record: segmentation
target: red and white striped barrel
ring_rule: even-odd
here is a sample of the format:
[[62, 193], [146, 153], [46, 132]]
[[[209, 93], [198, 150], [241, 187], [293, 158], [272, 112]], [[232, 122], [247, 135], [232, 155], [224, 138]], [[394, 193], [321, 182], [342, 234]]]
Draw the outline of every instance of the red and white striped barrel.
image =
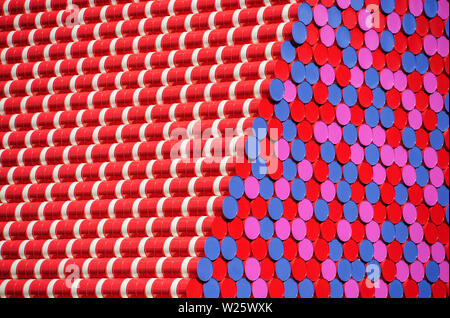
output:
[[0, 283], [0, 298], [12, 298], [16, 297], [27, 298], [91, 298], [95, 297], [100, 298], [155, 298], [172, 297], [177, 298], [190, 297], [197, 298], [201, 297], [203, 293], [201, 284], [196, 279], [182, 278], [173, 278], [167, 279], [161, 278], [139, 279], [135, 278], [105, 279], [76, 279], [69, 283], [64, 279], [20, 280], [5, 280]]
[[4, 167], [42, 165], [81, 163], [127, 161], [135, 160], [168, 159], [180, 158], [189, 159], [193, 158], [197, 155], [203, 155], [212, 157], [225, 156], [234, 156], [239, 155], [243, 159], [243, 147], [247, 136], [237, 136], [233, 138], [225, 138], [221, 137], [197, 140], [187, 139], [179, 141], [171, 140], [154, 141], [146, 142], [87, 145], [60, 147], [34, 148], [10, 149], [4, 149], [0, 150], [0, 165]]
[[[151, 238], [146, 237], [142, 238], [109, 238], [77, 239], [37, 240], [15, 241], [6, 241], [1, 247], [2, 260], [13, 259], [45, 259], [90, 258], [106, 258], [145, 257], [204, 257], [204, 251], [205, 237], [161, 237]], [[1, 266], [10, 266], [11, 264], [2, 261]], [[9, 276], [4, 278], [14, 278]]]
[[100, 219], [58, 220], [49, 221], [41, 220], [0, 222], [0, 236], [2, 240], [41, 240], [48, 239], [97, 238], [104, 237], [108, 238], [129, 237], [174, 237], [213, 236], [221, 238], [225, 236], [227, 230], [225, 221], [221, 217], [206, 216], [196, 217], [134, 218]]
[[52, 60], [45, 60], [37, 62], [25, 62], [18, 64], [0, 64], [1, 78], [12, 80], [22, 79], [67, 76], [138, 70], [149, 69], [162, 69], [172, 67], [184, 67], [215, 64], [260, 61], [264, 60], [279, 59], [282, 42], [269, 42], [267, 43], [262, 43], [206, 48], [200, 48], [183, 50], [142, 53], [108, 56], [65, 59], [56, 61]]
[[[230, 28], [240, 26], [247, 26], [294, 21], [297, 17], [299, 3], [283, 5], [243, 9], [239, 11], [232, 10], [226, 11], [216, 11], [184, 15], [177, 15], [166, 17], [153, 17], [141, 19], [124, 20], [104, 22], [100, 19], [97, 24], [85, 24], [85, 16], [89, 16], [88, 10], [75, 12], [79, 25], [73, 26], [57, 26], [31, 30], [5, 31], [0, 33], [0, 48], [7, 47], [50, 44], [51, 43], [62, 43], [120, 37], [126, 37], [151, 34], [180, 32]], [[66, 24], [69, 20], [65, 11], [57, 24]], [[20, 18], [16, 23], [20, 27]]]
[[257, 43], [290, 40], [292, 36], [292, 28], [295, 22], [287, 22], [280, 24], [275, 24], [239, 27], [228, 29], [216, 29], [209, 32], [197, 31], [170, 34], [148, 35], [133, 37], [63, 43], [22, 47], [11, 47], [2, 49], [0, 53], [0, 60], [2, 64], [10, 64], [26, 62], [33, 62], [45, 60], [55, 60], [81, 58], [109, 55], [120, 55], [134, 53], [155, 52], [224, 46], [243, 45], [249, 43]]
[[47, 79], [22, 80], [18, 80], [7, 82], [0, 82], [0, 97], [18, 97], [40, 95], [98, 91], [107, 90], [170, 86], [216, 82], [226, 82], [244, 80], [264, 79], [278, 77], [283, 77], [283, 73], [288, 75], [288, 65], [283, 61], [273, 61], [268, 61], [232, 64], [227, 64], [208, 66], [203, 66], [183, 68], [148, 70], [113, 73], [107, 73], [92, 75], [66, 76]]
[[231, 179], [228, 175], [218, 177], [171, 178], [146, 179], [136, 180], [105, 181], [64, 183], [59, 183], [23, 185], [5, 185], [0, 188], [0, 201], [4, 203], [23, 202], [62, 201], [86, 200], [134, 198], [145, 197], [149, 198], [174, 197], [228, 195], [229, 193], [228, 185]]
[[271, 79], [260, 79], [256, 80], [227, 82], [222, 83], [196, 84], [180, 86], [163, 86], [158, 88], [154, 87], [134, 89], [127, 89], [108, 91], [85, 92], [77, 93], [34, 96], [5, 98], [0, 100], [0, 114], [31, 113], [46, 111], [75, 110], [90, 109], [97, 108], [135, 106], [141, 105], [166, 104], [204, 101], [219, 101], [229, 99], [231, 100], [253, 98], [270, 98], [269, 89]]
[[179, 103], [167, 105], [122, 107], [118, 108], [90, 109], [78, 111], [42, 112], [44, 113], [4, 115], [0, 117], [0, 131], [25, 131], [43, 129], [82, 127], [145, 123], [194, 120], [203, 120], [217, 118], [235, 118], [263, 116], [267, 104], [260, 99], [247, 99], [245, 100], [231, 100], [191, 103]]
[[0, 168], [0, 185], [7, 184], [18, 184], [86, 181], [109, 180], [136, 179], [141, 179], [143, 175], [150, 178], [193, 177], [225, 175], [233, 175], [237, 174], [242, 178], [247, 178], [250, 167], [248, 162], [241, 162], [235, 157], [224, 157], [219, 160], [214, 160], [202, 158], [191, 161], [174, 160], [169, 162], [165, 160], [135, 161], [100, 163], [41, 166], [7, 167]]
[[200, 138], [219, 137], [221, 136], [230, 138], [241, 135], [245, 133], [250, 134], [254, 118], [238, 118], [233, 119], [200, 120], [186, 121], [180, 121], [161, 123], [132, 124], [116, 126], [89, 127], [66, 128], [50, 130], [41, 130], [0, 133], [0, 149], [27, 148], [36, 147], [101, 144], [153, 141], [162, 140], [175, 140], [181, 138]]

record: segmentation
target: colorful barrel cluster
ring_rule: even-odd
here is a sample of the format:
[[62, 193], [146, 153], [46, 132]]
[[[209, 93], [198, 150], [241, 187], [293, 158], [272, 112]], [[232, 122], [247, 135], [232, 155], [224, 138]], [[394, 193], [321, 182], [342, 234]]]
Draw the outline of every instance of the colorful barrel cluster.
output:
[[263, 297], [340, 298], [371, 297], [448, 297], [449, 266], [448, 261], [449, 106], [448, 57], [448, 1], [420, 0], [365, 1], [361, 0], [321, 1], [310, 0], [299, 4], [298, 19], [292, 30], [292, 40], [282, 44], [281, 56], [290, 66], [290, 78], [273, 86], [274, 94], [282, 97], [273, 102], [273, 117], [267, 118], [268, 136], [252, 153], [252, 175], [245, 180], [245, 204], [250, 212], [243, 215], [244, 228], [243, 243], [236, 245], [244, 260], [241, 271], [252, 284], [246, 296]]
[[80, 297], [333, 298], [440, 298], [449, 296], [449, 95], [449, 13], [448, 0], [133, 0], [0, 0], [0, 297]]

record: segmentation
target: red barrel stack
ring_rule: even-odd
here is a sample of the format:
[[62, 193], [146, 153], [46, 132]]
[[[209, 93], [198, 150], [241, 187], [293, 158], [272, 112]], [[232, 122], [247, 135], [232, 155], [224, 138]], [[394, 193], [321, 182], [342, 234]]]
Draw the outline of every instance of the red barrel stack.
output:
[[209, 298], [415, 298], [448, 297], [449, 293], [449, 188], [448, 0], [0, 0], [0, 298], [120, 298], [202, 297]]

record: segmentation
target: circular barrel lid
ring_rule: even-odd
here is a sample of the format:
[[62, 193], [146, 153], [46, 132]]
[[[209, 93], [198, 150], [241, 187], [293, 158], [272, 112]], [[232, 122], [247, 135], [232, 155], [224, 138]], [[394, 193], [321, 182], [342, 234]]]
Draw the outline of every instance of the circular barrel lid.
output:
[[365, 276], [366, 272], [365, 264], [359, 259], [357, 259], [351, 263], [351, 272], [352, 278], [356, 280], [358, 282], [362, 280]]
[[415, 32], [417, 24], [416, 19], [413, 14], [412, 14], [408, 12], [403, 17], [402, 23], [402, 27], [405, 33], [406, 34], [410, 36], [411, 35]]
[[244, 183], [241, 177], [237, 176], [234, 176], [230, 179], [229, 184], [229, 189], [230, 195], [236, 199], [237, 199], [241, 198], [244, 192]]
[[351, 85], [348, 85], [343, 89], [342, 96], [344, 103], [351, 107], [355, 105], [358, 99], [358, 93], [356, 89], [356, 88]]
[[300, 201], [304, 199], [306, 195], [306, 191], [307, 191], [305, 182], [302, 180], [298, 178], [297, 178], [293, 180], [291, 186], [291, 192], [293, 197], [296, 201]]
[[342, 176], [342, 168], [340, 164], [336, 161], [332, 161], [329, 165], [328, 167], [329, 173], [329, 178], [332, 182], [336, 184], [341, 180]]
[[258, 219], [254, 217], [248, 217], [245, 221], [244, 226], [244, 230], [245, 234], [250, 240], [254, 240], [255, 239], [259, 236], [260, 232], [260, 225]]
[[342, 244], [340, 243], [338, 239], [333, 239], [333, 240], [329, 242], [329, 256], [332, 260], [336, 262], [341, 259], [343, 252]]
[[282, 135], [285, 140], [289, 142], [293, 140], [297, 135], [297, 127], [295, 123], [295, 122], [290, 119], [288, 119], [282, 123], [283, 131]]
[[252, 160], [256, 159], [259, 155], [261, 150], [261, 148], [260, 144], [258, 140], [255, 136], [248, 136], [248, 137], [245, 143], [245, 154], [246, 152], [248, 158]]
[[432, 18], [436, 16], [438, 12], [438, 2], [435, 0], [425, 0], [424, 3], [424, 10], [425, 14], [428, 18]]
[[418, 289], [419, 289], [418, 293], [418, 297], [421, 298], [430, 298], [432, 294], [432, 292], [431, 285], [425, 280], [423, 280], [418, 283]]
[[244, 271], [246, 276], [250, 281], [254, 281], [258, 279], [260, 275], [261, 269], [260, 263], [259, 262], [256, 258], [250, 257], [245, 262]]
[[229, 222], [227, 227], [228, 229], [228, 233], [232, 238], [237, 240], [238, 239], [242, 237], [244, 229], [243, 221], [239, 218], [235, 218], [233, 221]]
[[336, 28], [340, 25], [342, 21], [342, 17], [341, 12], [336, 6], [330, 6], [328, 10], [328, 23], [331, 27], [335, 29]]
[[301, 83], [305, 78], [306, 74], [306, 70], [304, 64], [300, 61], [294, 61], [291, 66], [291, 74], [292, 80], [296, 83]]
[[434, 283], [439, 279], [440, 275], [440, 268], [438, 264], [434, 261], [432, 260], [426, 264], [426, 271], [425, 271], [427, 279], [432, 283]]
[[258, 157], [255, 161], [251, 163], [251, 170], [254, 177], [256, 177], [256, 179], [260, 180], [265, 177], [265, 176], [267, 173], [267, 166], [265, 160], [260, 157]]
[[337, 186], [337, 196], [340, 202], [344, 203], [349, 201], [352, 193], [352, 191], [351, 187], [348, 182], [344, 181], [340, 181]]
[[209, 259], [213, 261], [215, 260], [219, 257], [220, 253], [220, 243], [218, 239], [214, 237], [208, 237], [205, 242], [204, 248], [205, 256]]
[[403, 70], [407, 73], [412, 73], [416, 68], [416, 58], [414, 54], [409, 51], [408, 51], [404, 53], [402, 57], [402, 66]]
[[226, 278], [220, 283], [221, 295], [224, 298], [235, 298], [237, 294], [237, 288], [236, 284], [233, 280]]
[[344, 258], [345, 259], [341, 259], [338, 264], [337, 271], [339, 277], [341, 281], [345, 282], [349, 280], [351, 277], [351, 264], [348, 260]]
[[336, 278], [330, 282], [330, 297], [333, 298], [342, 298], [344, 293], [343, 284]]
[[368, 240], [364, 240], [360, 243], [359, 254], [360, 256], [363, 261], [367, 262], [373, 259], [374, 251], [373, 244]]
[[328, 204], [324, 199], [318, 199], [314, 205], [314, 214], [318, 221], [319, 220], [321, 222], [325, 221], [328, 217], [329, 213], [329, 209]]
[[365, 122], [372, 128], [373, 128], [378, 125], [379, 121], [379, 112], [377, 108], [373, 106], [369, 106], [364, 112], [364, 114]]
[[344, 214], [345, 219], [349, 222], [352, 223], [356, 220], [359, 214], [358, 208], [357, 204], [353, 201], [348, 201], [348, 202], [344, 204], [343, 212]]
[[380, 2], [381, 8], [384, 13], [389, 14], [393, 12], [395, 8], [395, 1], [389, 0], [381, 0]]
[[261, 117], [256, 117], [253, 121], [252, 127], [252, 131], [254, 135], [255, 136], [259, 139], [257, 140], [262, 140], [267, 136], [268, 126], [267, 128], [267, 123], [265, 119]]
[[411, 264], [412, 263], [417, 259], [418, 251], [417, 247], [415, 243], [411, 241], [407, 241], [404, 246], [403, 249], [403, 254], [406, 261]]
[[312, 85], [316, 83], [319, 79], [320, 78], [320, 74], [318, 66], [315, 63], [311, 62], [306, 65], [305, 68], [306, 73], [305, 74], [305, 78], [308, 83]]
[[313, 91], [311, 85], [307, 82], [302, 82], [298, 87], [298, 95], [300, 100], [304, 103], [309, 103], [311, 100], [313, 95]]
[[305, 144], [301, 139], [296, 139], [292, 141], [291, 146], [291, 154], [294, 160], [298, 162], [302, 161], [305, 157], [306, 153], [306, 149]]
[[267, 243], [263, 238], [259, 237], [251, 242], [251, 249], [253, 257], [254, 257], [259, 260], [263, 260], [267, 255]]
[[402, 298], [403, 296], [403, 291], [404, 291], [402, 283], [398, 280], [396, 279], [389, 284], [389, 296], [392, 298]]
[[394, 49], [395, 41], [395, 40], [394, 36], [392, 32], [388, 30], [384, 30], [381, 34], [380, 39], [380, 44], [383, 51], [387, 53], [392, 51]]
[[357, 54], [356, 50], [352, 47], [349, 46], [343, 50], [342, 57], [344, 64], [350, 69], [354, 67], [356, 65], [357, 61]]
[[285, 283], [280, 280], [276, 278], [274, 278], [268, 282], [269, 293], [269, 297], [272, 298], [282, 298], [285, 293], [285, 289], [284, 285]]
[[269, 200], [268, 209], [270, 217], [274, 220], [278, 220], [282, 216], [284, 207], [282, 202], [279, 198], [275, 197]]

